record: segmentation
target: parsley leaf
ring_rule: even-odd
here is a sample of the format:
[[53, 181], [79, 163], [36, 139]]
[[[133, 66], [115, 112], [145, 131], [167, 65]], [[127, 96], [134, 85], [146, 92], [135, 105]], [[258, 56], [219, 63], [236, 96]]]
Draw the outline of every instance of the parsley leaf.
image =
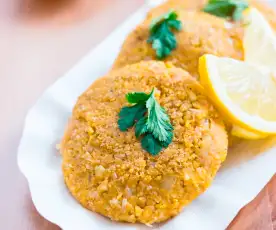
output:
[[151, 94], [147, 94], [143, 92], [134, 92], [132, 93], [128, 93], [126, 96], [127, 101], [130, 103], [145, 103], [148, 99], [150, 95]]
[[152, 90], [150, 94], [148, 94], [141, 92], [136, 92], [127, 94], [126, 98], [129, 103], [137, 103], [133, 106], [127, 107], [123, 107], [119, 113], [119, 117], [118, 124], [121, 131], [127, 131], [127, 129], [135, 125], [135, 134], [137, 138], [142, 137], [141, 142], [143, 150], [144, 149], [148, 152], [153, 155], [157, 155], [162, 149], [167, 147], [172, 142], [173, 136], [173, 128], [170, 122], [169, 117], [163, 107], [161, 107], [154, 97], [154, 90]]
[[141, 118], [136, 124], [135, 127], [135, 134], [137, 138], [142, 135], [146, 133], [147, 131], [147, 125], [146, 127], [147, 120], [148, 118], [146, 117]]
[[125, 131], [134, 125], [135, 121], [139, 120], [143, 117], [147, 110], [144, 104], [136, 104], [136, 105], [129, 107], [123, 107], [120, 112], [119, 114], [119, 118], [118, 122], [119, 128], [121, 131]]
[[163, 147], [157, 139], [151, 134], [147, 134], [142, 138], [141, 142], [143, 149], [144, 149], [148, 152], [153, 155], [157, 155], [162, 149]]
[[152, 133], [154, 137], [160, 141], [165, 143], [166, 146], [169, 143], [171, 143], [172, 137], [172, 132], [173, 128], [170, 122], [169, 118], [164, 109], [164, 108], [159, 105], [154, 96], [153, 91], [146, 103], [146, 106], [148, 110], [148, 114], [147, 127], [148, 132]]
[[248, 8], [248, 2], [247, 2], [244, 0], [209, 0], [208, 4], [203, 8], [203, 11], [219, 17], [228, 18], [230, 18], [235, 21], [239, 21], [242, 17], [242, 14], [244, 10]]
[[176, 20], [178, 16], [177, 15], [175, 11], [171, 10], [170, 11], [152, 20], [150, 27], [150, 31], [153, 32], [155, 32], [158, 27], [157, 26], [161, 24], [163, 21], [170, 20]]
[[181, 21], [177, 20], [178, 15], [177, 15], [175, 11], [169, 11], [169, 12], [153, 20], [150, 26], [150, 36], [148, 40], [148, 43], [152, 43], [152, 47], [156, 52], [156, 57], [159, 59], [163, 59], [169, 55], [171, 54], [172, 50], [174, 50], [177, 46], [177, 42], [174, 33], [170, 30], [174, 29], [178, 31], [180, 31], [182, 27], [182, 25]]

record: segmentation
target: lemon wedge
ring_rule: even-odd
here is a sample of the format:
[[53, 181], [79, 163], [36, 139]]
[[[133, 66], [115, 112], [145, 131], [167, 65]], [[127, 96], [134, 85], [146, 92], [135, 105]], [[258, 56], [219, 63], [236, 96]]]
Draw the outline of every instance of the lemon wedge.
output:
[[267, 137], [270, 134], [276, 134], [276, 35], [269, 23], [261, 13], [256, 8], [249, 8], [244, 15], [244, 21], [245, 23], [243, 43], [244, 51], [244, 62], [228, 58], [221, 58], [210, 55], [205, 55], [199, 59], [199, 70], [201, 83], [205, 88], [210, 97], [225, 116], [233, 125], [231, 134], [238, 137], [249, 139], [259, 139]]
[[269, 136], [267, 134], [259, 133], [255, 131], [250, 131], [235, 125], [234, 124], [231, 131], [231, 135], [237, 137], [250, 140], [264, 139], [265, 138]]
[[245, 23], [243, 43], [244, 53], [244, 60], [247, 62], [258, 65], [264, 66], [268, 68], [276, 70], [276, 36], [274, 31], [270, 25], [261, 12], [254, 8], [250, 8], [245, 12], [244, 19]]
[[222, 58], [207, 54], [203, 56], [199, 59], [199, 65], [200, 81], [210, 98], [227, 119], [235, 125], [251, 132], [266, 134], [276, 134], [276, 84], [275, 77], [272, 71], [268, 68], [263, 67], [229, 58]]

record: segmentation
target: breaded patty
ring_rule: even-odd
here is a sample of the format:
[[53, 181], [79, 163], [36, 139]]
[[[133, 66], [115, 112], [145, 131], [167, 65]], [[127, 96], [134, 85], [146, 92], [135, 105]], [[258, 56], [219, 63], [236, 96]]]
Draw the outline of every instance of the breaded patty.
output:
[[[62, 165], [65, 182], [73, 196], [86, 208], [118, 221], [139, 222], [147, 224], [164, 221], [178, 214], [184, 206], [188, 204], [208, 188], [226, 156], [228, 143], [227, 136], [223, 123], [215, 109], [204, 95], [202, 87], [186, 72], [167, 63], [152, 61], [148, 61], [126, 66], [101, 78], [91, 85], [79, 98], [74, 108], [73, 113], [61, 145], [61, 150], [63, 157]], [[133, 128], [124, 133], [119, 130], [117, 122], [118, 114], [122, 107], [127, 105], [125, 95], [130, 92], [137, 91], [149, 93], [155, 87], [155, 97], [165, 109], [169, 116], [174, 129], [174, 137], [172, 143], [155, 157], [142, 149], [140, 141], [136, 138]]]
[[207, 4], [208, 0], [168, 0], [161, 4], [161, 5], [156, 7], [149, 11], [147, 18], [151, 18], [152, 19], [161, 15], [165, 13], [169, 10], [171, 9], [178, 10], [197, 11], [201, 11], [202, 8]]
[[[203, 12], [201, 10], [207, 1], [205, 0], [195, 0], [191, 1], [187, 0], [169, 0], [169, 1], [149, 12], [147, 18], [144, 22], [137, 26], [135, 30], [129, 34], [125, 41], [119, 54], [113, 66], [113, 69], [144, 60], [156, 60], [156, 54], [152, 46], [153, 45], [146, 42], [149, 37], [149, 29], [152, 19], [157, 17], [167, 12], [171, 9], [175, 9], [179, 16], [179, 20], [182, 22], [183, 28], [180, 32], [175, 32], [177, 43], [177, 47], [164, 61], [171, 61], [175, 66], [180, 67], [187, 71], [193, 76], [197, 78], [198, 76], [198, 58], [204, 54], [210, 54], [234, 58], [240, 60], [244, 58], [242, 45], [243, 31], [243, 25], [240, 23], [233, 24], [226, 20]], [[250, 1], [250, 6], [253, 6], [259, 9], [271, 23], [276, 30], [276, 14], [274, 10], [257, 1]]]
[[[171, 61], [175, 66], [180, 67], [189, 72], [193, 77], [198, 77], [198, 58], [207, 53], [219, 56], [226, 56], [238, 59], [242, 59], [243, 55], [241, 43], [235, 29], [229, 27], [229, 23], [225, 22], [225, 20], [203, 12], [191, 12], [183, 10], [177, 10], [178, 18], [182, 23], [182, 30], [175, 33], [177, 42], [177, 47], [164, 61]], [[121, 67], [127, 64], [130, 64], [138, 62], [142, 60], [156, 60], [156, 55], [155, 51], [147, 41], [149, 37], [149, 27], [151, 23], [152, 19], [146, 19], [142, 24], [138, 25], [136, 29], [128, 35], [114, 64], [113, 68]]]
[[[210, 0], [168, 0], [163, 4], [153, 9], [149, 12], [147, 17], [150, 18], [154, 18], [167, 12], [168, 10], [173, 9], [178, 10], [180, 9], [192, 11], [201, 11], [208, 2]], [[250, 7], [254, 7], [258, 9], [259, 11], [263, 13], [266, 18], [270, 23], [276, 31], [276, 14], [275, 9], [271, 8], [264, 0], [245, 0], [250, 3], [249, 4]]]

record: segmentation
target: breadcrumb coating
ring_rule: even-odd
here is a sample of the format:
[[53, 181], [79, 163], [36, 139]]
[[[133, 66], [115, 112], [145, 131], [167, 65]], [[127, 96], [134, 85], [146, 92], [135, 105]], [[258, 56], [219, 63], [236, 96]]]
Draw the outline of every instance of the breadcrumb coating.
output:
[[[151, 10], [148, 14], [144, 22], [137, 26], [135, 30], [130, 33], [126, 39], [118, 56], [113, 66], [113, 69], [119, 68], [127, 64], [132, 64], [144, 60], [155, 60], [156, 56], [155, 51], [147, 41], [149, 37], [149, 29], [152, 19], [156, 18], [172, 9], [175, 9], [184, 28], [180, 32], [175, 32], [177, 43], [177, 48], [164, 61], [171, 61], [175, 66], [180, 67], [187, 71], [196, 78], [198, 78], [198, 58], [204, 54], [212, 54], [218, 56], [229, 57], [234, 58], [239, 60], [243, 60], [244, 56], [242, 43], [244, 27], [243, 22], [232, 23], [224, 19], [202, 12], [204, 6], [209, 0], [170, 0]], [[275, 10], [269, 7], [260, 1], [250, 0], [249, 3], [251, 7], [255, 7], [263, 13], [274, 29], [276, 29], [276, 14]]]
[[[152, 19], [161, 15], [171, 9], [179, 10], [194, 11], [201, 11], [208, 2], [210, 0], [168, 0], [163, 4], [159, 6], [154, 8], [149, 12], [147, 17]], [[258, 0], [247, 0], [245, 1], [249, 2], [249, 6], [252, 7], [257, 8], [260, 12], [264, 13], [263, 14], [270, 23], [272, 27], [276, 30], [276, 11], [268, 5], [266, 1]]]
[[[228, 144], [227, 135], [223, 123], [215, 109], [204, 95], [202, 87], [187, 72], [168, 63], [148, 61], [126, 66], [97, 80], [80, 96], [75, 106], [61, 145], [61, 150], [63, 157], [62, 165], [65, 182], [73, 196], [86, 208], [106, 216], [115, 221], [138, 222], [149, 224], [164, 221], [178, 214], [184, 206], [188, 204], [208, 188], [226, 156]], [[126, 93], [136, 91], [149, 92], [155, 87], [155, 97], [167, 112], [174, 128], [174, 135], [173, 142], [157, 156], [152, 156], [141, 148], [140, 140], [136, 139], [133, 128], [124, 133], [119, 130], [117, 123], [119, 110], [124, 106], [128, 105], [125, 98]]]
[[[226, 56], [238, 59], [242, 59], [243, 55], [242, 46], [241, 42], [238, 37], [235, 28], [229, 28], [230, 24], [222, 19], [206, 13], [181, 10], [177, 10], [178, 18], [182, 23], [182, 30], [174, 33], [177, 41], [177, 48], [168, 56], [163, 60], [172, 62], [175, 66], [180, 67], [189, 72], [193, 76], [197, 78], [198, 76], [198, 58], [205, 54], [213, 54], [219, 56]], [[146, 19], [142, 24], [138, 25], [136, 29], [128, 35], [114, 64], [113, 69], [119, 68], [127, 64], [135, 63], [144, 60], [156, 60], [156, 55], [155, 51], [147, 41], [150, 35], [149, 32], [149, 27], [151, 23], [152, 19]]]

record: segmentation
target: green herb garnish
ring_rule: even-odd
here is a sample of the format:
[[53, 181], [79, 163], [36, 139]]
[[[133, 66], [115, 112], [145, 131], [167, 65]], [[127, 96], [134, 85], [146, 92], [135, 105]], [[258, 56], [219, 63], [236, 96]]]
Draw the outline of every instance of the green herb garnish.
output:
[[122, 108], [119, 114], [120, 119], [119, 117], [118, 124], [119, 126], [121, 131], [126, 131], [135, 124], [135, 122], [143, 117], [147, 110], [143, 104], [137, 104], [135, 105], [130, 107], [126, 107]]
[[169, 55], [171, 54], [172, 50], [174, 50], [177, 46], [177, 42], [174, 33], [171, 31], [174, 29], [178, 31], [180, 31], [182, 27], [182, 25], [181, 21], [177, 20], [178, 15], [177, 15], [175, 11], [169, 11], [169, 12], [153, 20], [150, 27], [150, 36], [148, 40], [148, 43], [152, 43], [152, 47], [156, 52], [156, 57], [159, 59], [163, 59]]
[[146, 135], [142, 138], [141, 142], [143, 149], [144, 149], [148, 152], [153, 155], [157, 155], [162, 149], [164, 147], [160, 144], [160, 140], [159, 142], [152, 134], [144, 134]]
[[208, 4], [203, 8], [203, 11], [216, 16], [224, 18], [229, 18], [235, 21], [239, 21], [242, 17], [242, 14], [244, 10], [248, 8], [248, 2], [244, 0], [209, 0]]
[[163, 107], [162, 108], [156, 100], [152, 92], [150, 97], [149, 98], [146, 103], [146, 106], [148, 110], [147, 130], [150, 134], [151, 132], [155, 138], [162, 142], [162, 145], [167, 147], [171, 142], [172, 140], [173, 134], [172, 132], [173, 128], [170, 122], [170, 120], [168, 116]]
[[154, 89], [150, 94], [148, 94], [141, 92], [136, 92], [127, 94], [126, 98], [129, 103], [135, 104], [135, 105], [127, 107], [122, 108], [119, 114], [118, 126], [121, 131], [126, 131], [135, 125], [135, 134], [137, 138], [142, 137], [141, 142], [142, 148], [148, 152], [153, 155], [157, 155], [163, 148], [168, 146], [172, 141], [173, 137], [173, 128], [170, 122], [169, 116], [167, 114], [164, 108], [159, 105], [154, 96]]

